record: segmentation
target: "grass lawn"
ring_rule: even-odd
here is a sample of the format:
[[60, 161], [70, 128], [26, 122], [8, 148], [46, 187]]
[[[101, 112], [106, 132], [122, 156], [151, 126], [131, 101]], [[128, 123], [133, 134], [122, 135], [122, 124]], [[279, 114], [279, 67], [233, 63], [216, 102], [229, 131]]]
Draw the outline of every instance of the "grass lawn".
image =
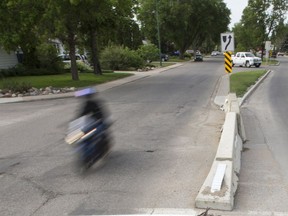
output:
[[[176, 64], [173, 62], [162, 62], [162, 67], [166, 67]], [[153, 65], [156, 67], [160, 67], [160, 62], [154, 61], [150, 64]]]
[[262, 64], [263, 65], [274, 65], [278, 64], [279, 61], [273, 59], [269, 59], [267, 62], [267, 59], [264, 58]]
[[256, 71], [251, 71], [235, 73], [230, 76], [230, 92], [236, 93], [237, 97], [241, 97], [246, 93], [247, 89], [251, 86], [262, 76], [266, 73], [266, 70], [260, 70]]
[[177, 57], [174, 56], [172, 57], [170, 57], [168, 61], [169, 62], [187, 62], [191, 60], [192, 58], [193, 60], [193, 57], [190, 59], [191, 58], [179, 59], [179, 57], [175, 56]]
[[65, 87], [82, 87], [100, 84], [103, 83], [119, 79], [132, 75], [133, 74], [125, 73], [105, 73], [101, 76], [94, 75], [93, 73], [79, 73], [79, 81], [73, 81], [70, 73], [65, 74], [55, 75], [32, 76], [10, 77], [9, 77], [5, 79], [0, 79], [0, 89], [4, 87], [6, 83], [16, 82], [22, 84], [20, 83], [25, 83], [31, 85], [32, 87], [39, 88], [47, 87], [49, 86], [62, 88]]

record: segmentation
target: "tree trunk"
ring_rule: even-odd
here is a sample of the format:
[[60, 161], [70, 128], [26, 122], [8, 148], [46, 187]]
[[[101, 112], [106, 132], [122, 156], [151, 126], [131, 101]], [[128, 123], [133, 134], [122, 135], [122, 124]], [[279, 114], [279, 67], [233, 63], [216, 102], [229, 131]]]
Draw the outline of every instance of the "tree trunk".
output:
[[39, 63], [38, 56], [36, 54], [36, 48], [31, 48], [31, 47], [26, 48], [24, 45], [22, 49], [23, 53], [23, 63], [22, 61], [23, 65], [24, 65], [30, 68], [39, 68]]
[[185, 58], [184, 55], [186, 50], [184, 49], [186, 48], [180, 48], [179, 51], [179, 59], [183, 60]]
[[71, 61], [71, 70], [72, 80], [78, 81], [79, 79], [78, 70], [76, 60], [76, 54], [75, 56], [76, 50], [76, 45], [75, 34], [72, 32], [70, 32], [68, 38], [68, 42], [69, 50], [70, 50], [69, 54]]
[[91, 46], [92, 58], [93, 68], [93, 72], [97, 75], [102, 75], [102, 72], [99, 60], [98, 52], [97, 41], [97, 32], [95, 30], [91, 30], [90, 32], [91, 40]]

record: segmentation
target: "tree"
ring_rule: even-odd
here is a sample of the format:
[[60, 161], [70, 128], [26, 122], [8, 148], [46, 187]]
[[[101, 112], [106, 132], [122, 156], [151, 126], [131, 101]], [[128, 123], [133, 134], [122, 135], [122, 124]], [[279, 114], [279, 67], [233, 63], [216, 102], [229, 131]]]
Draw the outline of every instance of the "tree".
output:
[[[137, 4], [137, 0], [64, 0], [60, 1], [56, 0], [50, 0], [46, 1], [42, 0], [1, 0], [0, 5], [0, 45], [4, 47], [7, 51], [12, 51], [21, 48], [24, 53], [24, 65], [31, 67], [41, 67], [37, 54], [37, 49], [38, 53], [46, 47], [48, 41], [56, 38], [61, 40], [68, 49], [71, 60], [71, 74], [73, 80], [79, 80], [75, 54], [77, 50], [83, 49], [82, 44], [91, 52], [92, 56], [95, 74], [102, 74], [99, 59], [99, 52], [112, 41], [117, 44], [123, 45], [130, 48], [137, 49], [142, 42], [141, 34], [138, 26], [133, 18]], [[50, 55], [53, 50], [49, 48], [46, 52]]]
[[282, 44], [281, 43], [280, 50], [283, 51], [288, 52], [288, 34], [287, 34], [285, 39]]
[[[271, 36], [276, 30], [277, 26], [283, 21], [283, 17], [287, 10], [287, 1], [283, 0], [249, 0], [248, 6], [244, 9], [240, 24], [239, 24], [234, 28], [238, 45], [242, 47], [247, 50], [250, 49], [259, 49], [264, 50], [265, 46], [265, 41], [270, 40]], [[249, 43], [247, 42], [247, 38], [249, 38]]]
[[252, 49], [253, 47], [257, 47], [259, 44], [254, 37], [259, 38], [256, 36], [253, 37], [253, 33], [254, 32], [248, 31], [250, 30], [244, 28], [244, 26], [241, 22], [234, 25], [232, 32], [233, 30], [235, 37], [235, 43], [236, 51], [246, 51]]
[[62, 1], [54, 0], [49, 0], [47, 6], [47, 10], [45, 15], [46, 21], [52, 23], [46, 25], [50, 27], [50, 34], [56, 38], [60, 39], [63, 43], [67, 45], [71, 61], [71, 74], [73, 80], [79, 80], [78, 71], [76, 61], [76, 47], [78, 40], [77, 34], [79, 33], [80, 24], [80, 20], [78, 15], [79, 11], [78, 4], [81, 4], [77, 1], [63, 0]]
[[96, 74], [101, 76], [102, 72], [99, 60], [99, 47], [98, 49], [99, 44], [98, 42], [99, 34], [102, 28], [106, 28], [106, 24], [109, 26], [115, 22], [111, 18], [112, 10], [113, 6], [111, 1], [99, 0], [95, 1], [91, 0], [85, 0], [80, 2], [79, 6], [81, 9], [79, 10], [80, 22], [80, 26], [81, 36], [83, 40], [85, 47], [88, 47], [88, 49], [91, 53], [92, 62], [95, 75]]
[[113, 34], [115, 37], [115, 43], [135, 50], [141, 45], [142, 45], [142, 36], [139, 27], [134, 18], [134, 17], [137, 13], [138, 5], [138, 1], [136, 0], [117, 0], [119, 1], [115, 1], [114, 9], [115, 19], [115, 28]]
[[139, 36], [140, 32], [138, 26], [132, 18], [133, 12], [133, 6], [135, 3], [131, 0], [117, 0], [119, 1], [111, 0], [85, 0], [79, 1], [78, 7], [79, 11], [78, 13], [80, 18], [80, 28], [83, 41], [85, 45], [91, 53], [92, 61], [95, 74], [101, 75], [102, 73], [100, 64], [99, 59], [99, 51], [112, 41], [116, 44], [123, 45], [130, 48], [137, 48], [141, 40]]
[[116, 40], [114, 41], [118, 44], [123, 45], [131, 49], [132, 49], [136, 50], [138, 47], [142, 45], [142, 35], [140, 31], [139, 26], [133, 19], [125, 19], [125, 18], [120, 21], [118, 19], [117, 26], [117, 32], [115, 32]]
[[287, 43], [288, 33], [288, 24], [286, 24], [285, 26], [284, 21], [283, 19], [276, 28], [271, 37], [271, 42], [273, 43], [276, 50], [285, 51], [287, 51], [288, 50], [287, 47], [288, 44], [286, 44], [286, 50], [285, 47], [285, 43]]
[[39, 59], [37, 58], [36, 51], [37, 47], [42, 43], [41, 36], [39, 33], [39, 28], [41, 24], [43, 14], [45, 10], [45, 5], [42, 0], [37, 1], [25, 0], [1, 0], [0, 5], [0, 44], [5, 50], [9, 52], [18, 50], [20, 47], [24, 54], [23, 57], [23, 64], [28, 67], [39, 67]]
[[152, 44], [148, 44], [140, 46], [138, 50], [137, 51], [138, 53], [141, 57], [143, 59], [147, 62], [152, 61], [154, 61], [158, 59], [159, 57], [159, 50], [156, 45]]
[[182, 58], [185, 51], [191, 46], [195, 48], [199, 47], [206, 41], [212, 40], [213, 41], [219, 41], [220, 34], [228, 29], [230, 11], [222, 0], [181, 0], [183, 1], [173, 0], [168, 1], [162, 0], [142, 0], [140, 5], [141, 11], [140, 9], [139, 19], [141, 22], [142, 29], [146, 37], [152, 41], [155, 41], [157, 31], [156, 14], [155, 8], [158, 1], [159, 5], [159, 12], [161, 40], [173, 42], [180, 51], [180, 57]]

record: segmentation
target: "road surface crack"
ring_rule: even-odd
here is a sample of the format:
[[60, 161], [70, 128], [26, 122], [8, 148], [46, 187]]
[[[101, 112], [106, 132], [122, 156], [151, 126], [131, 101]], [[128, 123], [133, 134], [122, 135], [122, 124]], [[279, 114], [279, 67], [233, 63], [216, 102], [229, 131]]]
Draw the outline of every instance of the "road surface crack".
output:
[[[31, 216], [33, 215], [49, 202], [53, 199], [54, 199], [60, 196], [63, 196], [63, 194], [58, 192], [55, 192], [51, 190], [46, 189], [42, 186], [33, 181], [31, 178], [23, 177], [19, 177], [13, 174], [5, 172], [5, 173], [6, 174], [13, 177], [17, 179], [19, 179], [26, 182], [31, 185], [38, 190], [39, 190], [41, 195], [45, 196], [46, 199], [45, 200], [35, 211], [31, 213]], [[15, 166], [16, 165], [20, 163], [14, 163], [16, 164], [11, 164]], [[4, 173], [0, 173], [0, 175], [3, 174], [4, 174]]]

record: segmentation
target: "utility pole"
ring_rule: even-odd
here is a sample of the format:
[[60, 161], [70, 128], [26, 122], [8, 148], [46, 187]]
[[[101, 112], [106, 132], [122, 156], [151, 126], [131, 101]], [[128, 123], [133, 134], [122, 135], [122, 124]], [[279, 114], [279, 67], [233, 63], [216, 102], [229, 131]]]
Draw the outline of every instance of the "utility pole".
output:
[[160, 65], [162, 68], [162, 62], [161, 51], [161, 47], [160, 32], [160, 24], [159, 19], [158, 4], [158, 0], [154, 0], [156, 1], [156, 15], [157, 25], [158, 45], [159, 51]]

